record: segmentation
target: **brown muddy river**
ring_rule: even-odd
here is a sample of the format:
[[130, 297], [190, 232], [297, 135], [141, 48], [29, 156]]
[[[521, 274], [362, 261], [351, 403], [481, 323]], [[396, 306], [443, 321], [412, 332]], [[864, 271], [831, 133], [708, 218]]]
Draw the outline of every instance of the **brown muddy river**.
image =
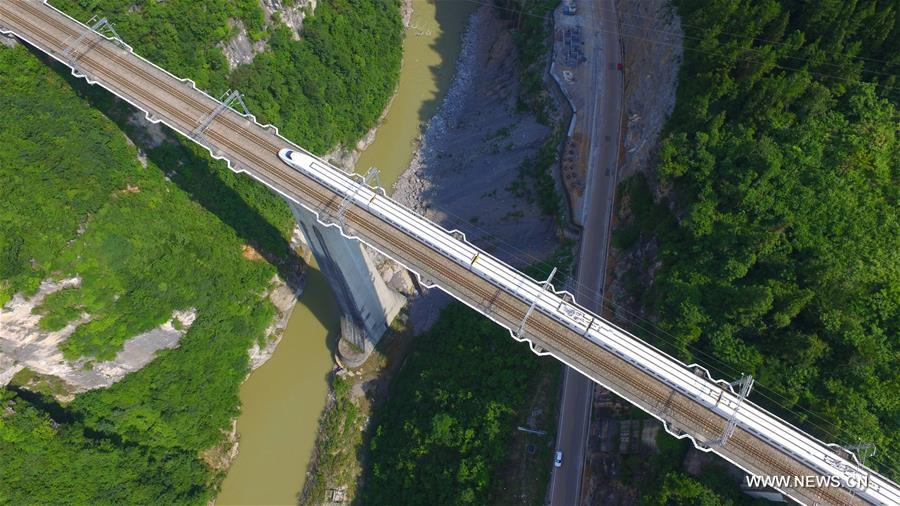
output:
[[[243, 504], [294, 504], [304, 483], [306, 468], [313, 447], [318, 418], [325, 403], [327, 390], [326, 376], [333, 364], [331, 349], [339, 328], [337, 310], [326, 282], [318, 271], [311, 269], [302, 299], [295, 308], [282, 340], [271, 359], [251, 375], [241, 388], [242, 411], [237, 426], [240, 436], [240, 452], [224, 482], [216, 503], [220, 505]], [[361, 156], [357, 169], [363, 172], [371, 165], [380, 168], [382, 185], [389, 188], [410, 163], [419, 130], [431, 116], [448, 88], [454, 73], [462, 35], [468, 16], [478, 4], [462, 0], [413, 0], [414, 11], [404, 41], [403, 61], [397, 94], [373, 143]]]

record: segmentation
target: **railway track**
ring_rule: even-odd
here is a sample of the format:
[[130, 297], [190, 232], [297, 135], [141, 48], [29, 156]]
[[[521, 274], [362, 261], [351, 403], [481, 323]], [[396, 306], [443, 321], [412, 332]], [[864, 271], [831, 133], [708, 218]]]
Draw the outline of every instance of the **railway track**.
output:
[[[676, 402], [679, 406], [678, 412], [691, 414], [687, 423], [694, 429], [702, 428], [706, 433], [714, 435], [720, 434], [725, 424], [724, 419], [700, 406], [688, 398], [668, 387], [649, 389], [658, 381], [647, 382], [648, 374], [602, 350], [602, 358], [598, 356], [598, 347], [583, 339], [573, 339], [571, 333], [557, 322], [536, 312], [528, 322], [536, 328], [542, 341], [563, 344], [562, 349], [575, 350], [579, 362], [591, 365], [595, 371], [602, 371], [602, 377], [616, 378], [627, 383], [629, 387], [645, 399], [649, 398], [659, 405]], [[471, 299], [494, 300], [494, 306], [505, 312], [509, 322], [519, 322], [524, 316], [529, 305], [514, 295], [500, 290], [501, 297], [495, 297], [493, 292], [484, 288], [483, 284], [466, 278], [474, 275], [457, 264], [447, 264], [434, 257], [431, 251], [414, 248], [410, 252], [416, 264], [425, 266], [430, 273], [437, 273], [450, 282], [441, 285], [462, 287], [474, 295]], [[773, 474], [816, 474], [804, 465], [804, 470], [799, 473], [795, 462], [772, 456], [771, 452], [759, 448], [756, 437], [744, 432], [742, 437], [736, 433], [731, 440], [746, 453], [773, 467]], [[397, 231], [377, 217], [362, 209], [356, 208], [347, 212], [344, 219], [367, 232], [367, 237], [380, 237]], [[288, 183], [296, 190], [306, 194], [315, 194], [321, 198], [328, 198], [330, 191], [321, 192], [308, 186]], [[837, 497], [815, 491], [809, 491], [818, 496], [818, 500], [836, 504], [846, 503]], [[226, 140], [222, 140], [230, 148], [246, 157], [254, 157], [253, 153], [248, 152]], [[332, 197], [324, 211], [336, 214], [338, 206]], [[258, 157], [255, 162], [261, 165], [270, 165]], [[384, 225], [380, 227], [373, 224], [373, 218]], [[449, 265], [457, 267], [452, 270]]]
[[[157, 76], [153, 72], [147, 71], [116, 52], [101, 44], [86, 45], [86, 50], [82, 52], [73, 51], [73, 59], [77, 60], [93, 51], [97, 52], [127, 69], [149, 82], [159, 89], [164, 89], [171, 95], [178, 98], [189, 105], [204, 118], [215, 110], [216, 104], [206, 104], [186, 93]], [[223, 114], [216, 118], [230, 130], [245, 130], [257, 143], [265, 146], [271, 151], [277, 151], [279, 147], [235, 122], [227, 116]], [[54, 25], [57, 29], [71, 37], [80, 35], [80, 33], [66, 26], [56, 23], [54, 19], [38, 8], [27, 6], [26, 10], [50, 24]], [[64, 50], [64, 46], [59, 46]]]
[[[574, 338], [570, 330], [542, 313], [536, 311], [527, 322], [546, 349], [561, 350], [565, 356], [613, 383], [623, 386], [650, 411], [664, 405], [686, 426], [696, 433], [717, 435], [726, 424], [723, 418], [651, 376], [580, 336]], [[496, 288], [456, 263], [443, 261], [413, 238], [362, 208], [350, 208], [344, 218], [362, 233], [362, 238], [391, 251], [399, 252], [410, 267], [418, 266], [441, 281], [441, 285], [468, 298], [486, 302], [513, 325], [524, 317], [529, 304], [513, 294]], [[151, 71], [147, 71], [98, 41], [76, 56], [105, 80], [119, 83], [117, 87], [149, 104], [153, 110], [164, 111], [183, 125], [184, 131], [191, 132], [216, 107], [211, 98], [208, 105], [190, 95], [190, 90], [183, 90], [167, 82]], [[286, 188], [311, 206], [333, 216], [337, 213], [341, 197], [304, 175], [290, 169], [276, 159], [272, 161], [256, 153], [253, 147], [271, 156], [285, 145], [277, 145], [226, 115], [235, 113], [227, 109], [212, 122], [204, 135], [218, 146], [238, 155], [245, 165], [254, 169], [255, 175], [272, 181], [277, 187]], [[802, 462], [785, 455], [766, 441], [738, 427], [728, 444], [730, 452], [767, 474], [817, 474]], [[61, 55], [66, 47], [65, 42], [8, 9], [6, 5], [0, 4], [0, 13], [38, 35]], [[808, 489], [796, 493], [810, 500], [838, 504], [851, 504], [854, 498], [844, 490]], [[80, 34], [47, 14], [41, 7], [24, 2], [14, 3], [62, 33], [71, 36]], [[141, 86], [124, 77], [93, 55], [100, 54], [153, 86]], [[198, 114], [198, 118], [149, 91], [154, 87], [167, 92], [173, 99], [191, 107]], [[229, 137], [229, 132], [251, 142], [253, 148], [245, 146]]]

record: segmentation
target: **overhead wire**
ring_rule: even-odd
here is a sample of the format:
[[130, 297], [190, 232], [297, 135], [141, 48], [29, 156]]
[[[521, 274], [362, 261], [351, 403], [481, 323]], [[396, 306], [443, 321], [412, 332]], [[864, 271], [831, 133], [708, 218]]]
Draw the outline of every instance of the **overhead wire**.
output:
[[[740, 38], [767, 44], [785, 46], [791, 47], [787, 42], [779, 41], [746, 35], [722, 30], [718, 30], [717, 34], [727, 35], [736, 39]], [[469, 3], [490, 6], [498, 10], [516, 14], [520, 14], [534, 18], [543, 18], [543, 16], [528, 12], [522, 12], [518, 9], [506, 7], [484, 0], [462, 0]], [[828, 54], [877, 63], [900, 66], [900, 61], [894, 61], [848, 54], [831, 52], [827, 52]], [[669, 19], [656, 15], [642, 15], [634, 13], [629, 13], [624, 16], [653, 21], [669, 21]], [[613, 9], [609, 9], [604, 6], [593, 5], [592, 9], [618, 16], [620, 11]], [[683, 20], [679, 20], [679, 26], [694, 28], [698, 30], [710, 31], [709, 28], [694, 24], [684, 23]], [[660, 30], [654, 30], [674, 35], [685, 36], [680, 32]], [[451, 2], [460, 0], [434, 0], [438, 2]], [[631, 25], [643, 28], [645, 25]]]
[[[588, 294], [594, 292], [573, 277], [570, 282], [575, 289], [577, 302], [584, 306], [585, 299], [600, 308], [609, 307], [615, 311], [615, 317], [635, 326], [655, 339], [677, 349], [679, 344], [684, 347], [696, 357], [702, 357], [701, 365], [723, 372], [740, 373], [736, 368], [691, 343], [685, 343], [647, 318], [631, 311], [625, 307], [617, 304], [604, 293]], [[844, 445], [854, 443], [854, 435], [846, 429], [836, 427], [833, 422], [768, 387], [757, 382], [755, 391], [777, 408], [800, 417], [804, 424], [833, 439], [837, 442], [844, 441]], [[467, 229], [474, 229], [490, 238], [492, 246], [484, 248], [487, 252], [495, 248], [505, 254], [507, 258], [524, 261], [521, 265], [532, 266], [551, 266], [546, 259], [541, 259], [507, 242], [498, 236], [444, 208], [432, 205], [431, 209], [436, 210], [452, 220], [453, 227], [465, 233]], [[859, 79], [851, 80], [835, 75], [802, 68], [787, 67], [746, 57], [736, 57], [735, 59], [754, 63], [769, 64], [777, 68], [794, 72], [805, 72], [813, 75], [852, 82], [866, 82]], [[843, 55], [826, 51], [827, 54], [891, 65], [896, 64], [888, 61], [849, 55]], [[652, 29], [639, 25], [620, 23], [620, 26], [628, 26], [665, 35], [676, 35], [676, 32]], [[619, 36], [671, 46], [676, 45], [664, 41], [620, 33]], [[482, 5], [490, 5], [495, 8], [519, 13], [513, 9], [505, 9], [492, 3], [478, 0], [464, 0], [471, 3]], [[897, 461], [882, 450], [876, 454], [890, 460], [892, 464], [886, 467], [898, 470]], [[759, 38], [742, 36], [747, 39], [771, 44], [782, 45], [788, 44]], [[778, 58], [786, 58], [812, 63], [811, 59], [787, 55], [778, 55]], [[861, 70], [888, 77], [897, 77], [897, 75], [863, 69]], [[900, 88], [876, 83], [869, 83], [885, 89], [895, 90]], [[752, 51], [761, 52], [762, 48], [735, 48], [744, 51]], [[683, 47], [687, 50], [692, 50], [707, 54], [716, 54], [695, 48]], [[700, 41], [708, 40], [701, 37], [683, 35], [687, 38]], [[812, 421], [816, 419], [832, 428], [830, 430]], [[637, 16], [644, 19], [661, 20], [659, 17]], [[837, 430], [846, 434], [843, 438], [831, 431]], [[722, 31], [718, 34], [739, 36]], [[661, 337], [661, 333], [668, 335], [668, 338]], [[470, 240], [477, 241], [474, 234]], [[778, 396], [782, 401], [773, 398]], [[621, 312], [628, 313], [624, 317]], [[783, 403], [790, 403], [790, 407]], [[768, 391], [771, 395], [762, 392]]]
[[[725, 362], [693, 343], [685, 343], [649, 319], [618, 304], [608, 295], [597, 293], [573, 277], [568, 280], [572, 287], [555, 287], [559, 290], [564, 288], [572, 292], [573, 287], [581, 290], [573, 294], [577, 303], [587, 308], [586, 300], [599, 308], [611, 306], [615, 312], [614, 317], [640, 329], [659, 342], [665, 343], [675, 349], [681, 345], [691, 352], [695, 359], [700, 359], [700, 365], [706, 368], [712, 373], [729, 373], [734, 378], [740, 377], [744, 372]], [[533, 267], [539, 265], [548, 269], [555, 266], [547, 259], [542, 259], [512, 244], [493, 232], [447, 209], [433, 203], [428, 206], [428, 210], [436, 211], [444, 215], [445, 220], [442, 226], [463, 232], [469, 242], [476, 246], [480, 235], [491, 239], [492, 245], [507, 256], [520, 261], [519, 265]], [[831, 438], [831, 442], [845, 446], [858, 442], [854, 435], [845, 429], [838, 429], [831, 421], [796, 402], [792, 402], [782, 394], [756, 380], [754, 384], [754, 392], [785, 413], [792, 414], [802, 420], [804, 425], [814, 429], [820, 434]], [[843, 436], [833, 433], [834, 429], [844, 432]], [[482, 248], [489, 253], [495, 248]], [[900, 466], [894, 465], [899, 472]], [[479, 235], [472, 234], [473, 229]], [[880, 455], [887, 455], [883, 450]]]
[[[783, 70], [794, 72], [805, 72], [821, 78], [830, 78], [850, 84], [868, 84], [875, 87], [893, 91], [900, 90], [900, 86], [895, 86], [871, 82], [859, 78], [855, 79], [830, 73], [783, 65], [775, 62], [761, 60], [757, 57], [733, 56], [734, 61], [754, 63], [768, 65]], [[724, 52], [714, 53], [710, 51], [668, 42], [662, 40], [626, 33], [616, 30], [620, 37], [648, 42], [682, 49], [688, 51], [709, 55], [727, 56]], [[796, 56], [783, 55], [778, 58], [785, 57], [813, 63], [812, 58]], [[764, 48], [734, 48], [744, 51], [763, 53]], [[471, 3], [481, 5], [495, 5], [482, 0], [461, 0]], [[650, 28], [648, 31], [674, 35], [673, 32]], [[687, 39], [702, 41], [708, 40], [696, 36], [682, 35]], [[852, 55], [842, 55], [838, 53], [824, 51], [825, 53], [833, 56], [837, 55], [852, 58]], [[605, 27], [594, 27], [597, 31], [606, 32], [612, 31]], [[511, 12], [518, 12], [513, 9], [493, 6], [498, 9]], [[899, 77], [895, 74], [882, 74], [888, 77]], [[522, 13], [527, 16], [542, 17], [533, 14]], [[876, 72], [864, 68], [859, 71], [868, 72]], [[639, 25], [628, 25], [639, 27], [643, 30], [645, 28]], [[884, 60], [884, 64], [895, 65], [893, 64]], [[442, 1], [454, 1], [452, 0], [438, 0]], [[837, 64], [830, 64], [837, 67]]]

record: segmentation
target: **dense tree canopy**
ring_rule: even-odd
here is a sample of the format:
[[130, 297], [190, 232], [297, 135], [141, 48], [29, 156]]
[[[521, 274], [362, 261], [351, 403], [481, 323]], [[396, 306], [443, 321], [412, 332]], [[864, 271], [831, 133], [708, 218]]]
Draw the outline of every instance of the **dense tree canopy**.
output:
[[271, 51], [260, 55], [250, 64], [237, 68], [230, 80], [231, 85], [245, 93], [248, 105], [260, 121], [279, 124], [283, 134], [315, 152], [324, 152], [338, 143], [351, 145], [368, 130], [380, 115], [398, 80], [401, 55], [402, 27], [397, 11], [397, 1], [367, 0], [331, 0], [318, 5], [315, 17], [305, 21], [301, 40], [293, 40], [287, 27], [275, 29], [270, 40]]
[[[61, 0], [53, 4], [83, 21], [95, 14], [109, 17], [122, 37], [140, 54], [178, 76], [193, 79], [200, 88], [218, 95], [231, 87], [242, 92], [251, 111], [262, 122], [278, 125], [284, 135], [314, 152], [323, 153], [339, 143], [352, 144], [374, 124], [394, 90], [399, 75], [403, 34], [399, 11], [399, 0], [327, 0], [318, 2], [314, 15], [305, 19], [300, 40], [294, 40], [294, 33], [275, 16], [268, 25], [257, 0], [171, 0], [164, 2], [153, 0]], [[230, 71], [221, 45], [235, 35], [243, 25], [251, 39], [266, 41], [266, 50], [255, 57], [254, 61]]]
[[227, 60], [220, 44], [236, 34], [240, 23], [246, 28], [251, 39], [257, 40], [265, 36], [264, 16], [257, 0], [168, 0], [164, 2], [153, 0], [56, 0], [51, 3], [84, 23], [94, 15], [106, 17], [115, 25], [116, 30], [138, 53], [178, 76], [193, 79], [200, 88], [219, 93], [224, 92], [229, 71]]
[[[671, 349], [687, 360], [701, 350], [718, 359], [696, 356], [723, 376], [752, 373], [764, 388], [759, 394], [778, 399], [790, 412], [758, 396], [757, 401], [770, 406], [829, 441], [848, 444], [861, 440], [875, 443], [887, 454], [900, 455], [900, 415], [898, 363], [900, 344], [900, 152], [896, 103], [898, 26], [896, 2], [692, 1], [675, 1], [685, 29], [685, 53], [676, 106], [661, 147], [656, 192], [640, 179], [624, 183], [635, 220], [617, 235], [623, 246], [656, 241], [660, 263], [644, 303], [656, 315]], [[807, 409], [825, 417], [810, 417]]]
[[122, 445], [107, 437], [94, 434], [87, 437], [80, 423], [56, 423], [44, 412], [22, 400], [10, 401], [10, 393], [0, 390], [0, 399], [8, 410], [6, 416], [0, 416], [0, 452], [3, 456], [0, 466], [0, 504], [136, 504], [197, 502], [204, 496], [202, 486], [208, 475], [205, 465], [190, 452], [181, 450], [149, 450], [144, 446]]
[[[208, 499], [211, 471], [199, 458], [200, 450], [215, 445], [237, 410], [237, 388], [248, 370], [246, 349], [261, 336], [274, 311], [261, 295], [276, 270], [269, 264], [247, 260], [240, 254], [243, 243], [236, 232], [174, 185], [152, 161], [144, 168], [138, 162], [135, 151], [115, 125], [73, 92], [70, 85], [21, 47], [0, 51], [0, 103], [8, 123], [0, 131], [0, 179], [14, 183], [0, 186], [0, 239], [21, 245], [5, 252], [3, 278], [3, 300], [18, 291], [33, 292], [42, 279], [80, 276], [82, 285], [54, 293], [37, 309], [43, 316], [40, 326], [54, 330], [85, 313], [92, 317], [61, 345], [66, 356], [111, 359], [127, 338], [169, 320], [174, 310], [197, 309], [197, 318], [176, 349], [161, 352], [149, 366], [108, 389], [78, 396], [67, 408], [54, 407], [50, 416], [31, 397], [14, 399], [10, 412], [0, 415], [0, 476], [12, 502], [101, 502]], [[182, 170], [187, 171], [192, 159], [186, 156]]]
[[724, 498], [691, 477], [679, 472], [670, 472], [664, 476], [662, 483], [657, 486], [653, 494], [645, 498], [645, 502], [652, 505], [667, 506], [730, 506], [734, 503]]
[[530, 378], [540, 365], [527, 348], [512, 341], [507, 331], [458, 302], [444, 310], [437, 324], [423, 336], [418, 337], [408, 361], [393, 383], [390, 398], [379, 418], [371, 446], [370, 472], [360, 496], [362, 504], [490, 504], [491, 483], [498, 478], [499, 467], [506, 455], [512, 417], [516, 409], [523, 404]]

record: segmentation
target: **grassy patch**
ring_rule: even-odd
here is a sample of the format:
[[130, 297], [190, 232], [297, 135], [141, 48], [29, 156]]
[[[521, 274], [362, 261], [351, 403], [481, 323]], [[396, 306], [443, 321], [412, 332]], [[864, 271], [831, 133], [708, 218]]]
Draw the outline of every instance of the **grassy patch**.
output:
[[526, 199], [530, 203], [536, 203], [540, 212], [544, 215], [553, 217], [561, 227], [566, 219], [566, 213], [562, 198], [558, 191], [551, 167], [556, 163], [560, 136], [558, 132], [548, 137], [534, 156], [523, 161], [520, 167], [518, 177], [505, 189], [515, 196]]
[[9, 387], [24, 388], [30, 391], [44, 396], [50, 398], [67, 396], [71, 393], [70, 388], [64, 381], [56, 377], [42, 375], [27, 368], [23, 368], [10, 379]]

